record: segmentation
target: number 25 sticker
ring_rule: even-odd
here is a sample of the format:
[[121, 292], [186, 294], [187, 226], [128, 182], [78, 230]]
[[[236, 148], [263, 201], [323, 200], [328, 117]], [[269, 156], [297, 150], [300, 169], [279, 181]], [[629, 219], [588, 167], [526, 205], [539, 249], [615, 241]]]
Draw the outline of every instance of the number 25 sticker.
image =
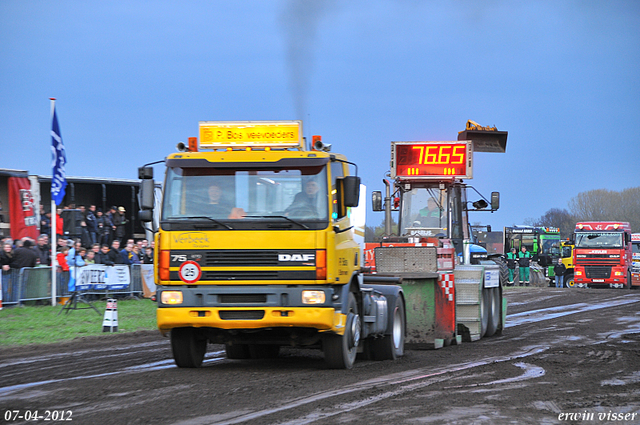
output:
[[200, 266], [197, 262], [191, 261], [187, 261], [182, 263], [179, 270], [179, 275], [182, 281], [189, 284], [193, 283], [199, 280], [202, 274]]

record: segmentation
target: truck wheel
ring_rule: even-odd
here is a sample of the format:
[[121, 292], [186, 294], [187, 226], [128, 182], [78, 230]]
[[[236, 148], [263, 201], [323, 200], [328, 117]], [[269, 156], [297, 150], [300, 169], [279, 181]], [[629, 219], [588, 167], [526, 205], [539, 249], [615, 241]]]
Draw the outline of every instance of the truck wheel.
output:
[[575, 284], [574, 275], [575, 274], [571, 273], [567, 275], [565, 275], [564, 281], [564, 285], [568, 288], [575, 288]]
[[500, 312], [500, 288], [497, 287], [493, 288], [488, 288], [488, 291], [491, 295], [491, 299], [489, 308], [490, 314], [488, 320], [488, 324], [485, 336], [489, 337], [495, 334], [499, 326], [501, 317]]
[[280, 346], [272, 344], [265, 345], [259, 344], [252, 344], [248, 346], [251, 359], [270, 359], [277, 358], [279, 354], [280, 350]]
[[490, 288], [484, 288], [483, 286], [480, 299], [480, 309], [481, 321], [480, 338], [484, 337], [486, 334], [489, 322], [490, 313], [491, 297]]
[[247, 359], [251, 358], [251, 356], [248, 344], [232, 344], [226, 343], [225, 345], [226, 357], [229, 359]]
[[625, 287], [625, 288], [630, 290], [632, 289], [631, 278], [631, 273], [632, 272], [628, 271], [627, 276], [627, 281]]
[[502, 259], [501, 257], [496, 257], [498, 258], [493, 258], [491, 259], [495, 264], [499, 266], [500, 270], [500, 275], [499, 282], [500, 280], [500, 285], [504, 287], [508, 286], [508, 279], [509, 273], [508, 268], [506, 264]]
[[390, 335], [385, 335], [381, 338], [370, 340], [372, 354], [374, 360], [394, 360], [404, 355], [405, 331], [406, 326], [405, 321], [405, 313], [404, 304], [401, 297], [396, 297], [395, 305], [391, 313], [392, 320], [390, 332]]
[[201, 366], [207, 347], [207, 339], [197, 337], [196, 329], [192, 328], [175, 328], [171, 330], [171, 343], [174, 360], [177, 366], [183, 368], [197, 368]]
[[325, 362], [329, 368], [336, 369], [351, 369], [356, 359], [358, 344], [360, 343], [361, 327], [361, 321], [354, 295], [349, 293], [346, 310], [343, 310], [347, 315], [345, 330], [344, 335], [337, 335], [329, 334], [323, 336], [323, 347]]

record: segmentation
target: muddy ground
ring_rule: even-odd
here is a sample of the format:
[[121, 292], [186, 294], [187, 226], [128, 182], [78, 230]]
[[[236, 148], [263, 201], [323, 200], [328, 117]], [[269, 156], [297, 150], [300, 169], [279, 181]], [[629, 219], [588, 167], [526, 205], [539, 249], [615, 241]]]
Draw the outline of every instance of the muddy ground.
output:
[[[154, 331], [79, 339], [69, 343], [0, 350], [0, 423], [64, 423], [44, 420], [28, 421], [11, 417], [37, 411], [39, 415], [57, 415], [81, 424], [218, 424], [229, 423], [276, 424], [557, 424], [640, 423], [640, 291], [616, 290], [559, 289], [544, 287], [506, 288], [509, 305], [507, 326], [502, 335], [438, 350], [410, 350], [398, 361], [358, 361], [353, 370], [327, 370], [320, 350], [283, 349], [279, 358], [271, 360], [227, 360], [222, 346], [211, 344], [202, 369], [180, 369], [174, 366], [168, 340]], [[7, 410], [18, 412], [5, 417]]]

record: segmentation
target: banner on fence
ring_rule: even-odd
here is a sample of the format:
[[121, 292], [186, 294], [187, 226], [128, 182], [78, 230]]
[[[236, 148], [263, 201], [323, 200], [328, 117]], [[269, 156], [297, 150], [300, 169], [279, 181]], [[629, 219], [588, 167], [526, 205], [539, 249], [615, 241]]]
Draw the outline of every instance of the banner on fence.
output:
[[156, 292], [156, 286], [154, 280], [154, 273], [153, 264], [140, 264], [141, 272], [141, 278], [144, 298], [151, 298]]
[[75, 291], [98, 290], [110, 290], [108, 291], [127, 289], [131, 280], [129, 266], [125, 265], [108, 266], [99, 264], [89, 265], [78, 267], [77, 273], [74, 267], [70, 267], [70, 276], [75, 279]]

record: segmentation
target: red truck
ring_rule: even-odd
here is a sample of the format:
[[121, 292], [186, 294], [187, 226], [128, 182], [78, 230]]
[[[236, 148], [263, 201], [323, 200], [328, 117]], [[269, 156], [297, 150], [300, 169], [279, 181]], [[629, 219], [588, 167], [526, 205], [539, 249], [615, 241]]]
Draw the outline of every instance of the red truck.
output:
[[632, 266], [632, 254], [631, 229], [628, 222], [620, 222], [609, 221], [605, 222], [576, 222], [575, 235], [574, 262], [575, 266], [575, 284], [579, 287], [594, 287], [631, 288], [632, 284], [631, 272]]

